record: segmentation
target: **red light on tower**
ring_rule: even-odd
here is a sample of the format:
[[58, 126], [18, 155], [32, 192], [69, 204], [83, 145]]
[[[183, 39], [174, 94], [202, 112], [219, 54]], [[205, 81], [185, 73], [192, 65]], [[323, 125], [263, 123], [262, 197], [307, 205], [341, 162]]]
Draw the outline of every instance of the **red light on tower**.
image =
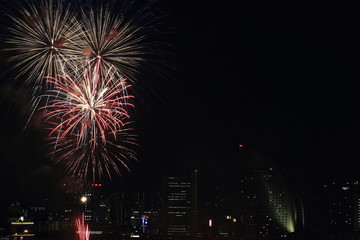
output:
[[101, 184], [90, 184], [94, 187], [101, 187], [103, 185]]
[[245, 146], [243, 144], [239, 144], [239, 148], [243, 148]]

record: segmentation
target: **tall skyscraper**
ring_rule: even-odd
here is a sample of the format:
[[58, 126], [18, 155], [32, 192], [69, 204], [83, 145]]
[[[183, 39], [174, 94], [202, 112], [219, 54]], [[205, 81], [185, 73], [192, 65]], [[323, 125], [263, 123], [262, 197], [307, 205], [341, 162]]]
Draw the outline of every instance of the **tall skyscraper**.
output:
[[163, 206], [162, 210], [163, 218], [163, 234], [170, 239], [189, 239], [196, 236], [197, 232], [197, 181], [198, 171], [195, 170], [190, 173], [183, 174], [179, 173], [165, 175], [163, 179]]
[[[237, 161], [232, 161], [237, 163], [227, 170], [227, 175], [231, 176], [227, 181], [231, 188], [230, 211], [228, 211], [228, 216], [224, 216], [222, 221], [229, 220], [227, 218], [236, 219], [236, 232], [231, 233], [239, 236], [243, 235], [256, 236], [256, 239], [268, 239], [271, 235], [279, 236], [294, 232], [297, 225], [302, 222], [301, 209], [300, 201], [295, 196], [296, 189], [290, 188], [289, 183], [289, 179], [285, 177], [284, 173], [277, 164], [264, 154], [249, 148], [241, 146], [238, 153], [234, 156]], [[227, 235], [230, 235], [230, 231]]]
[[240, 191], [237, 200], [239, 205], [239, 224], [240, 228], [250, 228], [265, 239], [268, 235], [294, 232], [294, 213], [293, 204], [289, 198], [287, 190], [278, 173], [272, 168], [248, 168], [239, 170], [239, 177], [240, 181], [238, 190]]

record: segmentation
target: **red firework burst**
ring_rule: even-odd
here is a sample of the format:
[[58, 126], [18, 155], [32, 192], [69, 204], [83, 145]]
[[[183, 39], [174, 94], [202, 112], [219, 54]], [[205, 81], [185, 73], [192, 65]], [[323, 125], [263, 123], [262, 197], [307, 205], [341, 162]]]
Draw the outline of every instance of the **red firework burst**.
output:
[[124, 119], [130, 119], [128, 111], [129, 107], [135, 107], [130, 101], [134, 96], [128, 95], [127, 89], [132, 86], [126, 83], [126, 79], [117, 76], [110, 71], [102, 75], [99, 67], [100, 63], [100, 58], [98, 64], [93, 68], [89, 67], [84, 71], [83, 75], [80, 79], [72, 77], [68, 75], [60, 75], [56, 78], [50, 77], [46, 77], [48, 82], [53, 84], [54, 89], [49, 91], [45, 96], [49, 98], [48, 104], [40, 109], [46, 109], [45, 118], [53, 123], [59, 122], [48, 135], [52, 136], [60, 132], [62, 133], [58, 136], [62, 138], [69, 135], [78, 135], [78, 146], [82, 143], [92, 142], [93, 148], [95, 150], [99, 136], [104, 146], [106, 143], [106, 133], [111, 133], [116, 141], [116, 134], [124, 125]]
[[133, 96], [128, 94], [128, 90], [131, 86], [126, 83], [126, 79], [122, 78], [117, 75], [110, 69], [105, 73], [101, 72], [100, 65], [101, 58], [98, 62], [95, 67], [88, 66], [80, 75], [73, 77], [65, 74], [55, 77], [46, 77], [47, 81], [53, 85], [54, 89], [50, 90], [42, 97], [47, 98], [47, 104], [41, 108], [45, 111], [44, 115], [47, 123], [51, 126], [49, 136], [50, 143], [53, 147], [52, 154], [56, 162], [65, 166], [65, 170], [72, 175], [86, 177], [92, 172], [93, 180], [97, 175], [101, 176], [105, 171], [111, 179], [111, 170], [119, 174], [118, 162], [127, 169], [129, 169], [124, 161], [130, 159], [135, 159], [135, 152], [126, 146], [135, 144], [135, 137], [131, 134], [129, 109], [135, 107], [131, 102]]

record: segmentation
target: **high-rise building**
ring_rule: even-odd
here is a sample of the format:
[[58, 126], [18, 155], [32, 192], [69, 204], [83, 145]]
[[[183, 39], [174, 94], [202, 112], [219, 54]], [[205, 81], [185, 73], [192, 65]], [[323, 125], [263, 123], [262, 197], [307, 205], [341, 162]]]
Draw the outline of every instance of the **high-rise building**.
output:
[[325, 184], [323, 187], [323, 195], [324, 217], [325, 229], [329, 229], [334, 230], [334, 229], [349, 230], [360, 230], [360, 203], [359, 186], [359, 182], [357, 181], [355, 182], [337, 183]]
[[183, 173], [169, 174], [164, 175], [163, 182], [163, 206], [162, 210], [163, 218], [163, 234], [170, 239], [188, 239], [196, 236], [197, 232], [197, 183], [198, 171], [196, 169], [190, 173], [182, 174]]
[[[296, 188], [290, 188], [289, 180], [279, 166], [267, 156], [255, 150], [241, 146], [239, 152], [234, 156], [237, 161], [232, 161], [238, 164], [232, 165], [225, 173], [230, 177], [226, 180], [230, 192], [228, 201], [230, 206], [226, 213], [227, 214], [217, 221], [227, 227], [219, 230], [221, 236], [249, 236], [250, 239], [253, 235], [257, 239], [267, 239], [270, 237], [285, 235], [294, 232], [296, 227], [302, 224], [302, 211], [300, 201], [296, 195]], [[233, 219], [232, 223], [229, 222]]]
[[240, 184], [239, 185], [239, 203], [242, 207], [239, 208], [239, 217], [238, 215], [239, 225], [243, 228], [251, 228], [257, 232], [261, 236], [265, 238], [269, 235], [276, 233], [285, 233], [294, 232], [294, 213], [293, 204], [289, 198], [288, 192], [280, 178], [279, 173], [275, 172], [273, 168], [248, 168], [239, 171]]

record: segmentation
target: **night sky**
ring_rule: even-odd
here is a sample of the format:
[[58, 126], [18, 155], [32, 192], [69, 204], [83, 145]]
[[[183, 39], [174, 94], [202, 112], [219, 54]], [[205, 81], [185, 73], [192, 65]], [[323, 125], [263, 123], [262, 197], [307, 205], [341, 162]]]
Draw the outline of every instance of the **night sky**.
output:
[[[330, 181], [342, 181], [359, 179], [358, 170], [360, 135], [358, 80], [358, 62], [359, 44], [356, 8], [347, 2], [325, 1], [298, 1], [294, 2], [252, 1], [169, 1], [163, 0], [158, 5], [167, 13], [166, 23], [173, 29], [169, 41], [173, 48], [171, 60], [177, 71], [168, 70], [172, 77], [158, 81], [167, 90], [150, 94], [140, 99], [137, 108], [137, 130], [139, 137], [139, 163], [132, 166], [132, 173], [116, 179], [110, 185], [117, 189], [145, 186], [149, 188], [156, 186], [163, 172], [173, 169], [198, 169], [205, 177], [222, 174], [218, 169], [236, 164], [232, 156], [237, 153], [239, 144], [253, 148], [267, 155], [284, 169], [300, 189], [319, 186]], [[44, 157], [47, 151], [42, 139], [44, 134], [39, 125], [33, 124], [23, 131], [29, 109], [24, 88], [8, 87], [9, 79], [2, 77], [1, 98], [1, 166], [0, 171], [1, 189], [6, 189], [7, 199], [26, 198], [29, 194], [49, 192], [61, 177], [60, 170]], [[5, 60], [1, 58], [2, 66]]]

